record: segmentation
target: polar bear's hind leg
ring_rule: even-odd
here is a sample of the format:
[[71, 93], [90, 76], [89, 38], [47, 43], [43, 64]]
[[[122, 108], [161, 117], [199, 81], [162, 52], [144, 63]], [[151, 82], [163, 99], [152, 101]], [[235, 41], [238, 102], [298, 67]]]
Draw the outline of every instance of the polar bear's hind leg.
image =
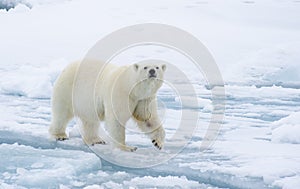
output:
[[52, 100], [52, 117], [51, 124], [49, 130], [49, 134], [57, 140], [63, 140], [67, 139], [67, 136], [65, 132], [68, 122], [74, 117], [72, 103], [72, 91], [74, 76], [76, 72], [77, 65], [75, 64], [70, 64], [60, 75], [55, 83], [53, 91]]
[[58, 115], [53, 111], [51, 124], [49, 130], [49, 134], [50, 132], [51, 136], [57, 140], [64, 140], [68, 139], [68, 138], [65, 131], [66, 131], [66, 128], [69, 121], [73, 118], [73, 114], [65, 112], [60, 112], [60, 114]]
[[97, 121], [88, 121], [82, 120], [82, 135], [84, 142], [88, 145], [102, 144], [106, 144], [106, 143], [99, 135], [99, 129], [100, 123]]

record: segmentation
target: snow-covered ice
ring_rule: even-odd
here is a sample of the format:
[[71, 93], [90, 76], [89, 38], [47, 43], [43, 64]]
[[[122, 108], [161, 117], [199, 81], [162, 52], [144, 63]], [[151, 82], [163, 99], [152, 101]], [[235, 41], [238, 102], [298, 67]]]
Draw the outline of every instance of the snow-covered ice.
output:
[[[0, 103], [0, 188], [156, 188], [274, 188], [295, 189], [300, 188], [300, 59], [300, 3], [296, 1], [273, 0], [257, 1], [204, 1], [200, 0], [186, 1], [181, 0], [147, 1], [130, 0], [126, 1], [114, 0], [105, 2], [94, 0], [49, 1], [33, 0], [0, 0]], [[165, 109], [164, 114], [167, 142], [165, 151], [149, 150], [150, 155], [165, 154], [172, 143], [172, 137], [178, 126], [183, 111], [198, 113], [198, 124], [192, 138], [182, 151], [170, 160], [155, 166], [140, 169], [121, 167], [100, 158], [82, 142], [75, 121], [70, 123], [68, 129], [70, 140], [62, 142], [50, 140], [47, 132], [51, 117], [50, 99], [54, 82], [61, 71], [70, 61], [82, 59], [89, 49], [102, 37], [124, 26], [152, 22], [170, 24], [187, 31], [202, 41], [211, 52], [219, 67], [225, 82], [226, 98], [225, 117], [217, 139], [209, 149], [203, 152], [200, 148], [214, 109], [212, 96], [203, 75], [199, 74], [185, 57], [167, 48], [149, 46], [129, 50], [114, 59], [117, 64], [126, 64], [149, 58], [160, 58], [173, 63], [186, 74], [196, 90], [198, 104], [188, 103], [192, 96], [188, 93], [178, 97], [167, 84], [159, 91], [158, 98]], [[140, 148], [151, 148], [151, 142], [136, 130], [134, 124], [130, 121], [127, 142]], [[115, 151], [116, 156], [129, 157], [125, 152]], [[173, 78], [178, 85], [184, 86], [180, 78]], [[99, 150], [112, 150], [106, 146]]]
[[272, 141], [277, 142], [285, 143], [300, 144], [300, 128], [299, 124], [300, 112], [293, 112], [287, 117], [283, 118], [280, 120], [273, 123], [272, 137]]

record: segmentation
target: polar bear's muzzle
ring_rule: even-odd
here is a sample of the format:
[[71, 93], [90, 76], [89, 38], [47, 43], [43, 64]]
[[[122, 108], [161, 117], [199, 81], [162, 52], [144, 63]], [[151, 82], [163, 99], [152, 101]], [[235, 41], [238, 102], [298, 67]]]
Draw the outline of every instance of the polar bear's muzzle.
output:
[[154, 69], [150, 69], [149, 72], [149, 78], [156, 78], [157, 76], [156, 71]]

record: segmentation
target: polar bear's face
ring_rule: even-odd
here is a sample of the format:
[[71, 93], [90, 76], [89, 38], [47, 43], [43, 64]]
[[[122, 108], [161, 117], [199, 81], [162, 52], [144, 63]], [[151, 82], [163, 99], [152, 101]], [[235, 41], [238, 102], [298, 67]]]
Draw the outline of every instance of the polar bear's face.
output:
[[143, 99], [148, 98], [156, 94], [157, 90], [162, 86], [163, 82], [164, 73], [166, 69], [166, 65], [164, 64], [159, 64], [146, 62], [146, 63], [135, 64], [133, 65], [134, 73], [134, 77], [135, 79], [131, 93], [139, 99]]
[[147, 80], [151, 81], [158, 80], [163, 80], [164, 73], [166, 69], [166, 65], [164, 64], [134, 64], [134, 68], [137, 73], [137, 76], [138, 80], [142, 81], [143, 80]]

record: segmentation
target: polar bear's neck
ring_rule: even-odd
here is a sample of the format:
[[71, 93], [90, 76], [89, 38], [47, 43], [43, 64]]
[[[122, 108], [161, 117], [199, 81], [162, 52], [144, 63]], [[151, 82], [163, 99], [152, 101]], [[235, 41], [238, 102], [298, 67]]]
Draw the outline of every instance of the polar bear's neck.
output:
[[115, 80], [116, 85], [118, 85], [118, 88], [126, 95], [124, 96], [129, 95], [130, 99], [134, 101], [137, 101], [149, 98], [155, 96], [157, 91], [161, 86], [163, 81], [159, 79], [155, 79], [139, 78], [140, 76], [136, 74], [136, 72], [133, 68], [129, 66], [130, 67], [123, 67], [117, 75], [112, 77], [116, 77]]
[[130, 97], [136, 100], [141, 100], [145, 99], [150, 98], [156, 95], [157, 91], [160, 87], [161, 85], [159, 80], [147, 80], [149, 79], [138, 82], [138, 84], [134, 85], [130, 93]]

